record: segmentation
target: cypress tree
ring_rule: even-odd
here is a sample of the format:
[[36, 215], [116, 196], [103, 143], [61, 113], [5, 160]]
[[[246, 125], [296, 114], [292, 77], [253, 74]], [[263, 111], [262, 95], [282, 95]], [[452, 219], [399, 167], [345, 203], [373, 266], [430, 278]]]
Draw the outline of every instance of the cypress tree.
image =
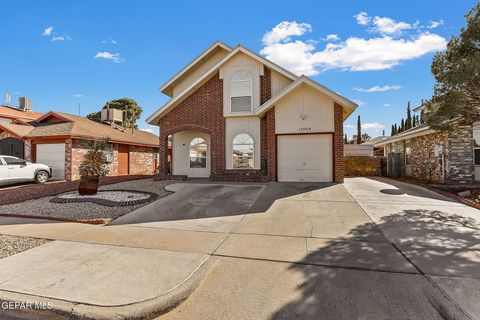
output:
[[357, 144], [361, 144], [362, 142], [361, 124], [361, 122], [360, 115], [358, 115], [357, 124]]
[[394, 135], [397, 135], [399, 133], [398, 128], [396, 123], [395, 122], [394, 129]]
[[420, 124], [423, 124], [425, 120], [424, 117], [424, 111], [422, 108], [420, 115]]
[[399, 132], [401, 132], [405, 131], [405, 122], [403, 118], [402, 118], [400, 126]]
[[345, 134], [344, 139], [344, 144], [347, 144], [348, 142], [347, 134]]
[[394, 125], [392, 125], [391, 128], [391, 135], [389, 136], [394, 136], [395, 135], [394, 130]]
[[405, 123], [405, 130], [411, 129], [413, 127], [412, 120], [410, 104], [410, 101], [408, 101], [407, 104], [407, 115]]
[[383, 128], [382, 133], [383, 138], [385, 135], [385, 130]]

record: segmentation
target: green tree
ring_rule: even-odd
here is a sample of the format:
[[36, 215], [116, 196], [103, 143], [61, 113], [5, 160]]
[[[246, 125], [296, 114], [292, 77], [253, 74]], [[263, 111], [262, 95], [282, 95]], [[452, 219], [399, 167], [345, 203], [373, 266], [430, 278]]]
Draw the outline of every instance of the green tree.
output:
[[371, 139], [371, 136], [367, 133], [363, 133], [362, 136], [361, 135], [363, 141], [367, 141]]
[[419, 123], [422, 124], [425, 122], [425, 116], [424, 111], [422, 108], [420, 115], [420, 119]]
[[361, 120], [360, 115], [358, 115], [357, 122], [357, 134], [356, 138], [357, 140], [357, 144], [361, 144], [362, 143], [362, 139], [361, 124]]
[[429, 110], [426, 120], [430, 127], [437, 130], [446, 131], [451, 130], [453, 125], [451, 120], [457, 120], [461, 124], [470, 124], [479, 119], [480, 119], [480, 44], [480, 3], [477, 3], [466, 15], [466, 27], [462, 28], [459, 36], [454, 36], [448, 43], [446, 51], [437, 53], [434, 57], [431, 69], [435, 79], [434, 93], [431, 99], [426, 103]]
[[394, 135], [396, 135], [400, 132], [399, 131], [396, 123], [394, 126], [394, 131], [395, 131]]
[[407, 115], [405, 123], [405, 130], [411, 129], [413, 126], [411, 111], [410, 105], [410, 101], [408, 101], [407, 104]]
[[382, 135], [384, 138], [385, 134], [385, 129], [383, 129], [382, 131]]
[[389, 136], [394, 136], [395, 134], [395, 128], [393, 124], [391, 127], [391, 135]]
[[399, 133], [405, 131], [405, 120], [402, 118], [399, 130]]
[[347, 134], [345, 134], [344, 137], [344, 144], [347, 144], [348, 142]]
[[[120, 99], [108, 101], [102, 109], [108, 109], [106, 108], [117, 109], [125, 111], [123, 118], [123, 126], [129, 128], [138, 128], [136, 121], [140, 118], [143, 111], [141, 107], [133, 99], [125, 98]], [[87, 118], [94, 121], [101, 122], [101, 111], [97, 112], [94, 112], [87, 115]]]

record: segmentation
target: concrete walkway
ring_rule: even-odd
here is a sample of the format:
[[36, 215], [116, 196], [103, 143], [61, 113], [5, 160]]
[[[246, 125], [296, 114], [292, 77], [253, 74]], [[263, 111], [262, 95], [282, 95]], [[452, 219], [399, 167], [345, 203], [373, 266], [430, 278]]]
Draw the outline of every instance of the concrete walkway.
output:
[[254, 185], [177, 184], [172, 186], [176, 193], [129, 214], [109, 226], [96, 226], [0, 217], [0, 233], [41, 237], [58, 240], [0, 261], [0, 299], [53, 301], [60, 318], [112, 319], [123, 318], [149, 319], [179, 303], [197, 288], [186, 301], [159, 319], [257, 319], [280, 318], [321, 319], [480, 319], [479, 300], [479, 212], [422, 188], [386, 180], [355, 178], [346, 180], [344, 185], [300, 183], [271, 183], [266, 186]]

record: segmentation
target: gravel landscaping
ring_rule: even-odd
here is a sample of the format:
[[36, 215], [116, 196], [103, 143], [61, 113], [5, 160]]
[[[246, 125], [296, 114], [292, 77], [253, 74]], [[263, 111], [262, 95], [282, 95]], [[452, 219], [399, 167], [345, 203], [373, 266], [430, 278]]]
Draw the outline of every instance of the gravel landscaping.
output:
[[[118, 207], [111, 207], [105, 206], [91, 202], [77, 203], [53, 203], [49, 201], [55, 197], [44, 197], [42, 198], [30, 200], [19, 203], [0, 206], [0, 215], [19, 215], [45, 217], [75, 220], [114, 219], [140, 208], [148, 203], [143, 203], [130, 206]], [[163, 181], [154, 181], [150, 178], [123, 182], [99, 187], [99, 190], [120, 190], [143, 191], [158, 194], [158, 199], [171, 194], [163, 188], [171, 182]], [[76, 193], [70, 192], [63, 195]]]
[[49, 242], [49, 240], [26, 237], [13, 236], [9, 235], [0, 235], [0, 260], [7, 257], [35, 247]]

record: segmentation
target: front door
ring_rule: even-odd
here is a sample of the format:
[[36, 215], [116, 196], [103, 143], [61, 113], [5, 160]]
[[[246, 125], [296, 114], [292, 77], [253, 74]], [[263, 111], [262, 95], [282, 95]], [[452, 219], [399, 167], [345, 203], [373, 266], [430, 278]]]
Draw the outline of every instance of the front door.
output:
[[127, 145], [119, 144], [118, 147], [118, 175], [128, 175], [129, 173], [129, 146]]

